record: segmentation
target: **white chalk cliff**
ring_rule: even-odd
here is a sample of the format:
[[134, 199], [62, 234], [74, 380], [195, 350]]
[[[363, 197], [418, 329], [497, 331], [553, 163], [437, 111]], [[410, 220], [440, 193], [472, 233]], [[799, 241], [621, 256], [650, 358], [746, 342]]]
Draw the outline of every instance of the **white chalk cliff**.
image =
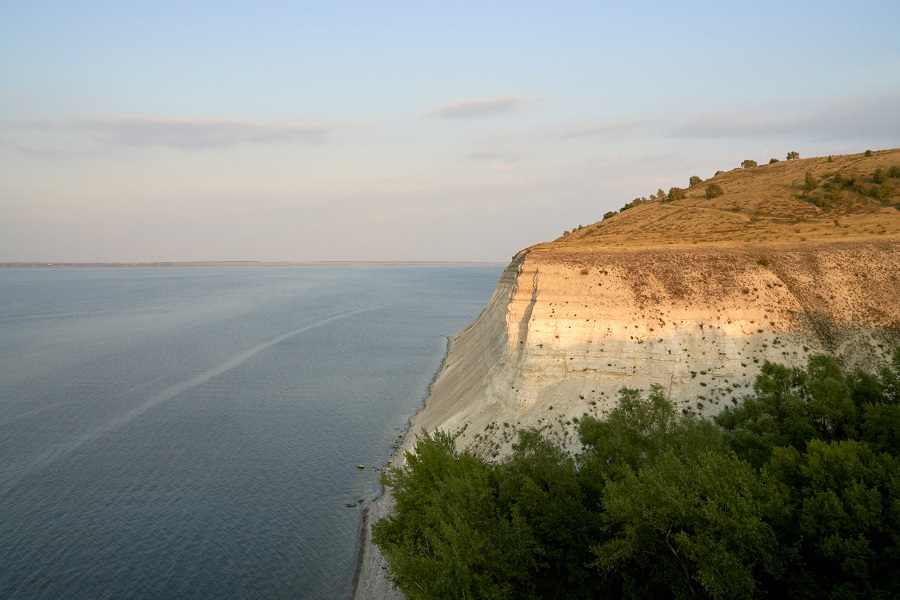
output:
[[611, 407], [621, 386], [645, 388], [660, 384], [680, 408], [711, 415], [748, 393], [764, 360], [802, 367], [812, 353], [831, 352], [847, 367], [871, 366], [872, 362], [886, 361], [897, 339], [900, 325], [900, 247], [896, 242], [850, 242], [846, 243], [705, 249], [599, 249], [595, 250], [537, 249], [522, 252], [503, 273], [490, 303], [472, 325], [451, 340], [448, 356], [423, 410], [412, 419], [413, 432], [439, 428], [462, 432], [460, 444], [485, 451], [490, 442], [508, 444], [516, 427], [543, 427], [561, 433], [565, 422], [584, 413], [599, 414]]
[[[685, 200], [638, 207], [560, 239], [519, 252], [504, 272], [487, 307], [470, 326], [450, 340], [447, 357], [422, 410], [413, 419], [399, 456], [414, 446], [416, 433], [438, 429], [459, 432], [458, 445], [488, 457], [504, 455], [519, 429], [535, 426], [572, 448], [577, 447], [574, 421], [585, 413], [600, 416], [615, 404], [619, 388], [661, 386], [681, 410], [711, 416], [752, 391], [752, 383], [765, 361], [803, 367], [812, 353], [830, 353], [846, 368], [877, 368], [900, 342], [900, 208], [848, 195], [825, 211], [798, 195], [795, 179], [802, 183], [804, 170], [820, 169], [823, 176], [866, 174], [881, 163], [900, 162], [900, 151], [885, 151], [872, 158], [857, 155], [760, 167], [759, 173], [734, 172], [717, 179], [727, 191], [723, 198], [706, 199], [702, 189], [690, 189]], [[356, 599], [403, 598], [387, 581], [385, 563], [374, 546], [364, 543]], [[370, 508], [367, 526], [391, 508], [388, 494]]]

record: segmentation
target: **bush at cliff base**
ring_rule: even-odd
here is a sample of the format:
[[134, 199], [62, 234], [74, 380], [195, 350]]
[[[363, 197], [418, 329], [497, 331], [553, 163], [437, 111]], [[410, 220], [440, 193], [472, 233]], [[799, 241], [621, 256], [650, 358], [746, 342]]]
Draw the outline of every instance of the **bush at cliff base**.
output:
[[373, 526], [373, 539], [388, 559], [392, 579], [409, 599], [618, 598], [751, 598], [764, 596], [802, 598], [900, 598], [900, 348], [891, 367], [876, 372], [843, 373], [829, 356], [813, 356], [804, 370], [766, 363], [754, 386], [754, 393], [712, 421], [678, 413], [658, 386], [646, 392], [622, 388], [618, 406], [602, 421], [584, 416], [577, 426], [584, 451], [575, 458], [534, 430], [520, 431], [511, 455], [498, 464], [456, 449], [454, 437], [441, 431], [421, 436], [404, 466], [388, 469], [383, 478], [396, 500], [395, 512]]

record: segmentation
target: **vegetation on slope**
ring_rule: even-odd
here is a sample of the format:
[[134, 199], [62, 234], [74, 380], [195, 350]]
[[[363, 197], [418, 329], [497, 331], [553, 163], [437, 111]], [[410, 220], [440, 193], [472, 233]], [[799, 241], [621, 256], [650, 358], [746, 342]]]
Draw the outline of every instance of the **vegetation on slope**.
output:
[[574, 458], [536, 431], [521, 431], [511, 455], [498, 464], [456, 449], [453, 436], [442, 432], [422, 436], [404, 466], [390, 468], [382, 477], [397, 502], [393, 515], [374, 524], [372, 537], [390, 562], [393, 579], [409, 598], [482, 598], [708, 597], [889, 598], [900, 594], [900, 349], [895, 351], [893, 365], [876, 373], [842, 373], [830, 356], [813, 356], [804, 370], [766, 363], [749, 398], [710, 421], [676, 411], [659, 386], [645, 394], [623, 387], [618, 406], [602, 421], [586, 415], [577, 424], [583, 451]]
[[687, 189], [672, 187], [667, 194], [661, 189], [647, 197], [636, 198], [617, 211], [606, 212], [603, 220], [588, 226], [579, 226], [553, 242], [534, 247], [576, 247], [588, 245], [636, 246], [709, 243], [826, 240], [843, 240], [883, 236], [894, 238], [900, 236], [900, 148], [850, 155], [802, 159], [794, 152], [788, 154], [788, 160], [759, 165], [751, 158], [742, 162], [743, 167], [719, 173], [706, 180], [692, 175]]

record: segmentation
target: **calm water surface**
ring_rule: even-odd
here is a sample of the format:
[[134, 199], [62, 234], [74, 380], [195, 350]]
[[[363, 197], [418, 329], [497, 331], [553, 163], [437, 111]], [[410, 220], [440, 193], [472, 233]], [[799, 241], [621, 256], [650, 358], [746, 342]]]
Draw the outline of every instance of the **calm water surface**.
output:
[[0, 599], [122, 598], [344, 598], [350, 593], [361, 510], [344, 504], [372, 499], [378, 492], [376, 467], [384, 462], [409, 416], [417, 409], [446, 349], [446, 337], [464, 328], [487, 303], [502, 267], [337, 267], [251, 268], [180, 268], [0, 270]]

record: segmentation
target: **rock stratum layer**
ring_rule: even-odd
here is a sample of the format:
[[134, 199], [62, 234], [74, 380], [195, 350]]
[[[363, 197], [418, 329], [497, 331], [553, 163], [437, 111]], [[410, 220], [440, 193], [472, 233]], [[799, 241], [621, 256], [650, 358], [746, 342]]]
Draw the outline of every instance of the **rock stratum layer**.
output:
[[[423, 409], [414, 417], [400, 453], [413, 447], [416, 433], [440, 429], [459, 433], [458, 445], [488, 457], [503, 455], [514, 441], [516, 429], [536, 427], [573, 449], [578, 447], [573, 422], [586, 413], [601, 416], [615, 404], [619, 388], [661, 386], [681, 410], [711, 416], [748, 393], [765, 360], [803, 367], [812, 353], [830, 353], [846, 368], [877, 367], [900, 342], [900, 203], [900, 180], [882, 182], [878, 199], [865, 188], [867, 174], [900, 162], [900, 151], [795, 161], [715, 176], [726, 194], [707, 200], [701, 186], [687, 190], [686, 198], [669, 203], [651, 202], [517, 254], [502, 275], [488, 306], [470, 326], [450, 340], [448, 354]], [[403, 598], [386, 580], [386, 565], [374, 546], [364, 544], [357, 598]], [[805, 170], [821, 182], [854, 180], [854, 191], [841, 194], [841, 186], [803, 190]], [[388, 494], [375, 504], [372, 515], [390, 511]]]

